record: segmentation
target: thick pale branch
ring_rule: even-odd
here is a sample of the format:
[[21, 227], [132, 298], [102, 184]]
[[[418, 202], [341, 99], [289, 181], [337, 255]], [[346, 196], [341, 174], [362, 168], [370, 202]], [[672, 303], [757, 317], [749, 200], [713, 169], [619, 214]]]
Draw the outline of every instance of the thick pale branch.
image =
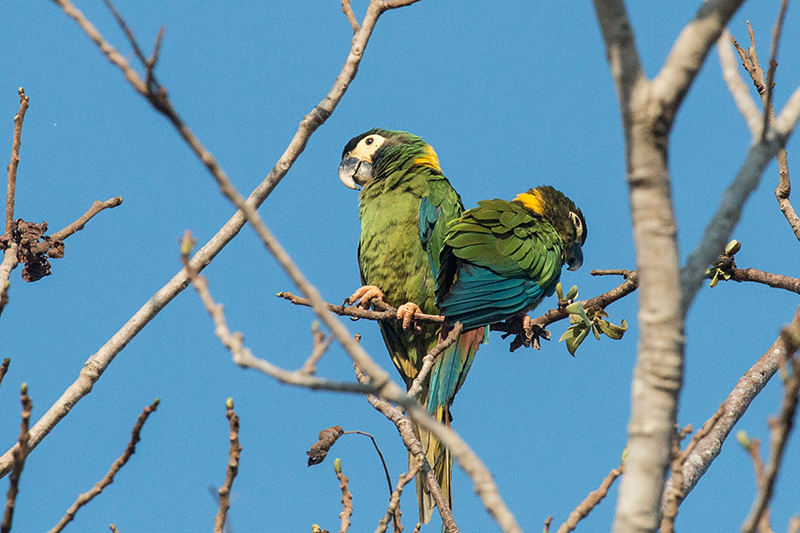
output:
[[642, 88], [645, 93], [649, 84], [642, 68], [635, 42], [632, 27], [628, 18], [624, 2], [620, 0], [593, 0], [596, 13], [603, 35], [607, 57], [616, 89], [622, 117], [623, 130], [627, 138], [629, 134], [629, 125], [633, 122], [632, 109], [632, 94], [637, 86]]

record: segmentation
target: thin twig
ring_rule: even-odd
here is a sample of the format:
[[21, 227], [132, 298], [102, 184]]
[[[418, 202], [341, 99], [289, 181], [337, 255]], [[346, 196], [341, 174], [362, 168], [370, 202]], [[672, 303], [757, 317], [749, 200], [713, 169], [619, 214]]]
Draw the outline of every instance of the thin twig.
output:
[[[762, 491], [765, 483], [765, 474], [764, 465], [761, 456], [760, 439], [750, 439], [745, 435], [746, 443], [742, 443], [741, 435], [742, 431], [738, 436], [741, 443], [750, 457], [754, 468], [756, 491]], [[768, 506], [763, 512], [756, 528], [759, 533], [773, 533], [769, 525], [770, 519], [770, 511]]]
[[342, 495], [341, 500], [343, 508], [342, 512], [339, 514], [341, 522], [339, 533], [347, 533], [350, 525], [350, 518], [353, 513], [353, 496], [349, 489], [349, 478], [341, 471], [341, 463], [339, 459], [334, 462], [336, 476], [340, 483], [340, 488]]
[[342, 8], [343, 12], [347, 18], [352, 28], [354, 33], [358, 32], [360, 28], [358, 21], [352, 9], [350, 0], [341, 0]]
[[24, 117], [29, 105], [29, 99], [24, 92], [24, 88], [20, 87], [18, 91], [20, 102], [20, 108], [14, 118], [14, 127], [11, 158], [7, 170], [8, 171], [5, 225], [5, 236], [8, 243], [0, 269], [0, 315], [8, 301], [9, 280], [11, 271], [19, 264], [17, 255], [18, 245], [12, 241], [12, 233], [14, 214], [15, 192], [18, 166], [20, 159], [21, 133]]
[[[405, 416], [400, 409], [391, 405], [386, 401], [374, 395], [368, 395], [368, 400], [373, 407], [394, 423], [407, 449], [417, 462], [427, 489], [436, 503], [445, 530], [449, 533], [455, 533], [459, 531], [448, 504], [436, 479], [433, 471], [427, 460], [421, 444], [414, 431], [411, 421]], [[359, 382], [364, 383], [369, 379], [355, 364], [354, 367]], [[418, 405], [414, 399], [414, 404]]]
[[751, 134], [753, 138], [760, 137], [763, 125], [761, 121], [761, 113], [750, 94], [750, 90], [740, 74], [734, 55], [731, 50], [731, 43], [736, 48], [745, 67], [749, 71], [748, 67], [750, 63], [747, 55], [726, 28], [720, 36], [717, 46], [723, 77], [739, 111], [745, 119]]
[[430, 371], [434, 363], [435, 359], [456, 341], [463, 330], [462, 324], [457, 322], [446, 338], [437, 344], [429, 353], [424, 356], [422, 366], [407, 392], [408, 396], [415, 397], [421, 393], [423, 387], [423, 383]]
[[214, 533], [223, 533], [224, 526], [227, 513], [230, 507], [230, 493], [234, 479], [238, 472], [239, 464], [242, 448], [238, 440], [239, 428], [239, 417], [234, 411], [234, 406], [232, 398], [228, 398], [226, 402], [226, 417], [229, 421], [229, 426], [230, 430], [229, 437], [230, 442], [229, 453], [229, 460], [226, 470], [226, 477], [225, 482], [219, 490], [219, 508], [215, 518]]
[[0, 365], [0, 384], [2, 384], [2, 382], [5, 376], [8, 371], [10, 364], [10, 358], [6, 357]]
[[[356, 306], [350, 306], [336, 305], [325, 302], [324, 305], [330, 311], [340, 316], [347, 316], [356, 319], [362, 318], [369, 320], [397, 320], [397, 312], [395, 308], [384, 302], [380, 302], [382, 310], [372, 310], [366, 309]], [[277, 293], [277, 297], [282, 298], [295, 305], [313, 307], [311, 300], [293, 294], [287, 291], [282, 291]], [[437, 315], [432, 315], [421, 313], [414, 313], [414, 321], [422, 323], [443, 323], [444, 317]]]
[[[612, 469], [597, 489], [589, 494], [578, 507], [570, 513], [568, 520], [559, 527], [556, 533], [567, 533], [574, 530], [580, 521], [588, 515], [607, 495], [610, 488], [614, 482], [624, 471], [624, 464], [621, 463], [619, 467]], [[546, 532], [549, 528], [549, 522], [546, 522]], [[552, 520], [551, 516], [548, 520]]]
[[332, 341], [332, 337], [326, 336], [324, 332], [319, 329], [319, 324], [315, 322], [312, 326], [312, 335], [314, 342], [314, 347], [312, 353], [298, 372], [310, 375], [314, 375], [316, 372], [316, 365], [327, 351]]
[[[761, 357], [739, 380], [734, 388], [723, 403], [724, 411], [708, 434], [698, 441], [684, 463], [682, 470], [681, 492], [684, 498], [688, 495], [721, 452], [722, 446], [732, 429], [744, 414], [751, 403], [763, 389], [787, 358], [791, 356], [790, 346], [781, 334]], [[800, 328], [800, 306], [798, 306], [792, 321], [790, 328]], [[662, 509], [666, 509], [666, 497], [670, 492], [674, 480], [670, 479], [666, 485]]]
[[57, 533], [63, 530], [65, 526], [73, 520], [78, 510], [87, 504], [104, 490], [104, 488], [113, 483], [115, 476], [135, 452], [137, 443], [140, 441], [140, 433], [145, 423], [152, 412], [156, 411], [160, 401], [157, 399], [150, 405], [146, 406], [139, 416], [131, 434], [131, 438], [123, 454], [114, 462], [109, 470], [104, 477], [87, 492], [79, 495], [75, 502], [70, 507], [66, 513], [59, 521], [48, 533]]
[[13, 450], [14, 459], [13, 468], [10, 477], [9, 489], [7, 493], [7, 499], [2, 521], [0, 524], [0, 533], [7, 533], [11, 531], [16, 500], [19, 490], [19, 481], [29, 449], [28, 450], [29, 436], [29, 426], [30, 418], [33, 406], [31, 398], [28, 395], [28, 389], [27, 384], [23, 383], [21, 387], [20, 399], [22, 406], [22, 418], [20, 426], [20, 433], [17, 444]]
[[681, 452], [679, 444], [679, 439], [676, 439], [677, 449], [672, 462], [671, 467], [672, 475], [670, 489], [665, 492], [666, 506], [662, 520], [661, 530], [665, 533], [674, 531], [674, 521], [678, 513], [678, 509], [685, 497], [681, 490], [683, 483], [683, 467], [689, 457], [693, 451], [698, 442], [711, 432], [718, 421], [725, 411], [725, 406], [723, 403], [711, 418], [705, 422], [701, 430], [696, 433], [690, 441], [685, 450]]
[[[215, 302], [209, 291], [207, 278], [198, 274], [192, 274], [191, 282], [212, 319], [215, 325], [215, 334], [220, 340], [225, 348], [230, 351], [234, 363], [243, 368], [252, 368], [258, 370], [283, 383], [318, 390], [325, 390], [358, 393], [375, 393], [377, 389], [368, 385], [328, 380], [315, 377], [302, 369], [295, 371], [287, 371], [255, 356], [244, 344], [242, 334], [238, 332], [230, 332], [224, 314], [224, 306]], [[183, 259], [188, 268], [192, 271], [191, 265], [188, 261], [188, 251], [184, 250], [185, 254]]]
[[385, 459], [373, 435], [368, 433], [357, 430], [350, 431], [344, 431], [343, 434], [357, 434], [369, 437], [371, 440], [375, 449], [378, 454], [382, 464], [387, 481], [390, 495], [391, 495], [392, 491], [391, 479]]
[[[753, 28], [748, 24], [748, 28], [751, 44], [747, 53], [732, 36], [730, 38], [741, 58], [743, 66], [748, 72], [754, 84], [762, 98], [762, 104], [765, 110], [765, 116], [769, 117], [770, 125], [775, 121], [775, 113], [772, 105], [767, 106], [767, 83], [764, 79], [764, 74], [758, 65]], [[777, 153], [777, 158], [779, 173], [779, 181], [775, 193], [781, 210], [794, 233], [796, 238], [800, 241], [800, 219], [793, 208], [789, 199], [791, 188], [788, 165], [787, 153], [784, 146]], [[745, 116], [750, 126], [751, 122], [751, 114], [758, 112], [756, 110], [744, 109], [735, 95], [740, 112]], [[784, 5], [782, 5], [779, 21], [783, 20]], [[723, 49], [728, 47], [720, 47], [720, 56], [723, 60]], [[757, 133], [752, 125], [751, 132], [755, 137]], [[740, 80], [738, 74], [730, 74]], [[773, 39], [773, 46], [778, 45]], [[728, 86], [733, 87], [729, 81]], [[735, 90], [731, 87], [731, 93]]]
[[385, 533], [389, 523], [394, 517], [395, 525], [395, 531], [402, 531], [402, 527], [400, 524], [400, 500], [404, 487], [415, 478], [416, 474], [419, 469], [419, 464], [414, 464], [411, 468], [408, 473], [400, 475], [398, 483], [391, 495], [390, 502], [385, 515], [380, 521], [375, 533]]
[[122, 197], [115, 197], [103, 202], [99, 201], [95, 201], [89, 210], [74, 222], [63, 229], [51, 235], [50, 238], [53, 241], [62, 241], [78, 231], [82, 230], [87, 222], [100, 212], [106, 209], [114, 208], [122, 204]]
[[759, 491], [750, 514], [742, 527], [743, 533], [750, 533], [754, 532], [767, 508], [772, 497], [775, 482], [780, 468], [788, 438], [794, 424], [794, 419], [798, 403], [798, 395], [800, 391], [800, 358], [795, 357], [794, 353], [800, 348], [800, 324], [793, 324], [783, 330], [781, 334], [789, 348], [787, 360], [792, 364], [792, 375], [786, 383], [779, 418], [770, 418], [770, 456], [764, 476], [764, 482]]
[[14, 216], [15, 191], [18, 165], [20, 160], [21, 132], [25, 114], [29, 106], [29, 97], [25, 96], [24, 88], [20, 87], [18, 91], [20, 103], [20, 107], [18, 112], [14, 118], [14, 131], [12, 143], [12, 153], [8, 169], [7, 196], [6, 200], [5, 233], [8, 238], [11, 239], [12, 224]]
[[778, 47], [788, 4], [788, 0], [783, 0], [779, 12], [775, 25], [773, 29], [772, 44], [770, 54], [770, 60], [765, 82], [764, 109], [763, 118], [762, 141], [766, 139], [766, 134], [769, 126], [772, 121], [773, 110], [772, 97], [774, 86], [774, 76], [778, 65], [777, 58]]
[[741, 269], [735, 268], [731, 270], [731, 280], [738, 282], [754, 282], [800, 294], [800, 279], [778, 274], [771, 273], [752, 268]]

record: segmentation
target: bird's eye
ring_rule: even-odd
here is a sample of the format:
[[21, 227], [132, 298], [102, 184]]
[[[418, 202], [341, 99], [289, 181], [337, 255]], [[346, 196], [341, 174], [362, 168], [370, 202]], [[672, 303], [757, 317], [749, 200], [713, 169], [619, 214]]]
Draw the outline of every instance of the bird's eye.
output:
[[374, 138], [372, 137], [367, 137], [365, 141], [366, 145], [370, 145], [373, 144], [374, 140]]

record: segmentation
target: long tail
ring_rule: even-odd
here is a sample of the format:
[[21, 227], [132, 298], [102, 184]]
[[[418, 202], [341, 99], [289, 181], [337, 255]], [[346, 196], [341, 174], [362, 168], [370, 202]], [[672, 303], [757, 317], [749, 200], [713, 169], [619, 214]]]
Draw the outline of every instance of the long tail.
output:
[[[450, 406], [456, 393], [463, 384], [479, 346], [484, 341], [486, 328], [481, 327], [463, 332], [456, 341], [437, 359], [431, 374], [427, 406], [429, 413], [438, 421], [449, 427], [451, 422]], [[445, 500], [452, 509], [451, 481], [452, 477], [452, 457], [449, 450], [423, 428], [416, 427], [417, 433], [428, 461], [443, 492]], [[418, 474], [416, 482], [420, 519], [421, 523], [428, 523], [432, 516], [435, 504], [431, 495], [425, 488], [423, 477]], [[443, 326], [438, 342], [444, 341], [452, 328]]]

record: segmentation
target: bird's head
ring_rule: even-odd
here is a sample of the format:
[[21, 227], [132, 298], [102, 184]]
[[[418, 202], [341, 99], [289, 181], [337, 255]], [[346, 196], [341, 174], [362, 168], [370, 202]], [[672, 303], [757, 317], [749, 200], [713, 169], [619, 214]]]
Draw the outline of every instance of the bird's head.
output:
[[583, 256], [582, 247], [586, 240], [587, 230], [585, 219], [581, 211], [571, 200], [558, 190], [550, 186], [539, 186], [517, 196], [514, 202], [522, 205], [547, 220], [561, 237], [563, 244], [562, 260], [571, 271], [578, 270], [583, 262]]
[[374, 180], [380, 180], [396, 170], [408, 170], [415, 166], [428, 167], [441, 174], [437, 156], [433, 149], [419, 137], [410, 133], [375, 128], [351, 139], [344, 148], [338, 172], [340, 179], [345, 186], [356, 190]]

